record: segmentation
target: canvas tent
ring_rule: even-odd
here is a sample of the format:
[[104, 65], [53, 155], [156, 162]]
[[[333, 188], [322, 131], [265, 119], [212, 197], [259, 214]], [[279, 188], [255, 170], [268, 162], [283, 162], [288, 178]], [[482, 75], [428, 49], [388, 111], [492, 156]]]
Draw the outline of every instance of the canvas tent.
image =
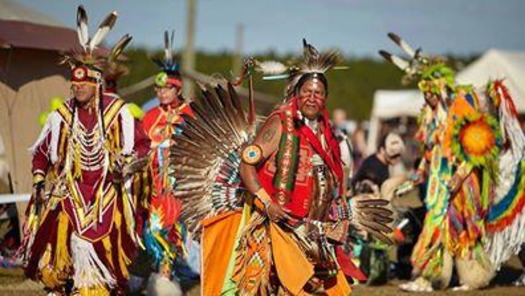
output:
[[367, 140], [367, 151], [372, 152], [376, 150], [377, 142], [380, 136], [381, 126], [381, 122], [394, 118], [406, 116], [407, 117], [416, 117], [423, 104], [424, 100], [420, 91], [416, 90], [379, 90], [374, 93], [374, 98], [369, 127], [369, 132]]
[[[484, 54], [478, 59], [467, 66], [457, 74], [456, 79], [459, 84], [471, 84], [478, 88], [483, 88], [489, 79], [505, 79], [505, 83], [514, 99], [517, 109], [520, 114], [525, 114], [525, 52], [510, 51], [491, 49]], [[369, 135], [367, 141], [367, 147], [369, 151], [374, 151], [379, 137], [381, 121], [403, 116], [416, 117], [424, 101], [421, 93], [417, 90], [377, 90], [374, 95], [374, 101], [370, 121]]]
[[38, 118], [41, 112], [47, 110], [50, 98], [58, 95], [65, 96], [69, 94], [69, 84], [66, 79], [68, 72], [66, 68], [58, 65], [60, 53], [69, 50], [76, 41], [76, 32], [69, 28], [64, 27], [56, 21], [35, 11], [10, 1], [1, 1], [0, 6], [0, 133], [4, 139], [6, 158], [12, 173], [15, 192], [29, 192], [31, 188], [30, 161], [31, 157], [27, 149], [35, 141], [41, 128], [38, 124]]
[[[41, 129], [38, 123], [38, 118], [41, 113], [49, 109], [49, 100], [56, 95], [65, 96], [69, 94], [68, 72], [67, 68], [58, 65], [61, 53], [71, 49], [71, 44], [77, 44], [76, 32], [72, 29], [64, 27], [56, 21], [31, 9], [9, 1], [0, 1], [0, 135], [3, 139], [5, 151], [5, 160], [10, 170], [14, 192], [19, 195], [4, 197], [0, 202], [7, 202], [7, 199], [13, 200], [26, 199], [27, 195], [31, 190], [32, 185], [31, 166], [31, 156], [28, 149], [36, 139]], [[19, 215], [24, 213], [25, 204], [18, 203]]]
[[9, 170], [9, 168], [7, 162], [5, 158], [5, 147], [3, 139], [1, 133], [0, 136], [0, 193], [1, 193], [5, 190], [3, 187], [7, 188], [8, 178], [7, 178]]
[[525, 114], [525, 52], [514, 51], [510, 51], [491, 49], [478, 59], [459, 72], [456, 79], [459, 84], [471, 84], [477, 87], [484, 87], [489, 79], [504, 79], [505, 83], [514, 99], [517, 109], [520, 114]]

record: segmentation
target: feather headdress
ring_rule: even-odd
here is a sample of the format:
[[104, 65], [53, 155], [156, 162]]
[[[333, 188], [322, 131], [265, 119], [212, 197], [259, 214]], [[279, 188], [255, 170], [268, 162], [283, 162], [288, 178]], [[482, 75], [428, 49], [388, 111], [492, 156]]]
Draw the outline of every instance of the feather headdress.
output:
[[155, 85], [162, 87], [169, 84], [179, 87], [183, 86], [180, 77], [180, 65], [174, 58], [173, 51], [174, 31], [171, 31], [171, 37], [167, 29], [164, 33], [164, 56], [162, 59], [158, 58], [153, 58], [154, 63], [160, 68], [161, 72], [156, 75], [155, 80]]
[[[106, 68], [106, 64], [109, 59], [96, 51], [104, 39], [114, 26], [118, 14], [114, 11], [107, 15], [100, 24], [94, 35], [90, 39], [88, 27], [88, 17], [84, 8], [81, 4], [77, 10], [77, 33], [80, 46], [64, 56], [61, 62], [63, 64], [68, 64], [72, 70], [72, 82], [91, 82], [100, 83], [102, 80], [102, 71]], [[114, 48], [113, 58], [117, 58], [123, 48], [119, 41], [118, 48]], [[129, 39], [130, 37], [126, 37], [122, 39]], [[123, 45], [125, 46], [129, 40]]]
[[[257, 69], [265, 75], [263, 79], [267, 80], [288, 79], [288, 83], [286, 91], [287, 98], [294, 94], [294, 92], [299, 82], [304, 75], [324, 75], [325, 72], [331, 69], [338, 69], [336, 66], [342, 59], [342, 58], [339, 52], [334, 50], [321, 53], [312, 45], [303, 38], [303, 62], [297, 65], [293, 65], [288, 67], [276, 61], [258, 62], [257, 65]], [[345, 67], [338, 67], [342, 69]]]
[[119, 40], [111, 50], [106, 62], [104, 64], [103, 74], [106, 87], [106, 92], [111, 92], [116, 93], [116, 88], [117, 80], [122, 76], [128, 74], [129, 70], [119, 59], [126, 46], [128, 45], [132, 38], [128, 33]]
[[[408, 55], [409, 61], [383, 50], [378, 51], [380, 55], [387, 60], [392, 63], [404, 72], [403, 83], [407, 84], [415, 80], [419, 80], [420, 82], [418, 86], [423, 91], [429, 91], [438, 92], [439, 85], [445, 85], [452, 89], [454, 86], [454, 71], [445, 65], [445, 59], [439, 56], [431, 57], [423, 53], [421, 47], [415, 50], [399, 36], [393, 33], [388, 33], [388, 37]], [[432, 83], [428, 83], [428, 81], [439, 81], [443, 82], [438, 84]]]

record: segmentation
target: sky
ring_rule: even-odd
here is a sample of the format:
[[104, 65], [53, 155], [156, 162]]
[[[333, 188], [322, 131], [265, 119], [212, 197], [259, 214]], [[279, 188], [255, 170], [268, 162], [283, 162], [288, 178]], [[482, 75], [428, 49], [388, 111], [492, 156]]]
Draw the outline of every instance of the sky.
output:
[[[465, 55], [482, 53], [491, 48], [510, 50], [525, 50], [525, 1], [521, 0], [257, 0], [197, 0], [197, 15], [195, 44], [198, 49], [213, 51], [233, 50], [235, 46], [235, 33], [238, 23], [244, 26], [243, 54], [261, 53], [271, 50], [281, 53], [296, 53], [303, 49], [301, 41], [303, 37], [320, 49], [337, 48], [349, 56], [377, 56], [378, 49], [386, 49], [395, 53], [399, 52], [386, 36], [387, 32], [395, 32], [415, 47], [421, 47], [427, 53]], [[160, 48], [163, 42], [163, 30], [175, 29], [175, 48], [182, 48], [185, 38], [187, 0], [13, 0], [19, 3], [37, 10], [70, 27], [76, 27], [76, 7], [81, 3], [86, 8], [90, 22], [90, 32], [94, 32], [101, 19], [112, 10], [116, 10], [119, 16], [116, 26], [107, 39], [109, 43], [115, 43], [124, 33], [130, 33], [134, 38], [133, 45]]]

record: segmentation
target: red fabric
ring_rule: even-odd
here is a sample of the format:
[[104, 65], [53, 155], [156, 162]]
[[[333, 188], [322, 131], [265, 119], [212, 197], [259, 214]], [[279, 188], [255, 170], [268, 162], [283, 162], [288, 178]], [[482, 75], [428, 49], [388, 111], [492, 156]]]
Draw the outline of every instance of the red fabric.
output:
[[[103, 168], [95, 171], [81, 171], [81, 177], [77, 182], [78, 187], [85, 204], [91, 204], [95, 203], [96, 192], [101, 185], [105, 188], [112, 186], [114, 176], [108, 173], [104, 184], [99, 184], [100, 178], [103, 172]], [[114, 204], [108, 206], [103, 215], [103, 223], [96, 223], [81, 235], [92, 240], [97, 240], [105, 236], [110, 230], [113, 221], [112, 217], [114, 209]], [[48, 134], [45, 140], [36, 150], [33, 160], [33, 172], [36, 170], [41, 170], [46, 174], [51, 165], [48, 153], [51, 134]], [[135, 149], [140, 156], [144, 156], [148, 153], [150, 142], [144, 133], [140, 124], [137, 124], [134, 131], [135, 135]], [[98, 120], [98, 114], [87, 109], [77, 108], [78, 118], [87, 131], [93, 131]], [[62, 200], [63, 209], [69, 215], [71, 223], [75, 226], [75, 230], [80, 228], [75, 218], [76, 214], [75, 208], [77, 207], [71, 198]], [[103, 110], [106, 110], [116, 99], [110, 96], [103, 96], [102, 101]], [[73, 110], [74, 100], [72, 99], [65, 103]], [[65, 156], [59, 154], [60, 161], [65, 161]], [[121, 119], [119, 114], [117, 120]], [[58, 164], [63, 166], [63, 163]]]
[[134, 119], [135, 123], [134, 136], [134, 150], [136, 153], [138, 158], [141, 158], [146, 157], [150, 150], [151, 142], [150, 140], [144, 131], [142, 124], [139, 120]]
[[[312, 167], [310, 160], [313, 153], [318, 153], [323, 159], [327, 165], [335, 175], [340, 184], [343, 177], [339, 147], [332, 134], [330, 124], [325, 110], [321, 116], [321, 128], [325, 141], [328, 145], [328, 150], [323, 149], [319, 140], [307, 126], [303, 125], [296, 129], [296, 134], [299, 138], [299, 159], [293, 191], [290, 195], [290, 201], [283, 206], [291, 211], [293, 215], [301, 218], [306, 216], [309, 211], [309, 203], [314, 180], [311, 173]], [[273, 182], [276, 172], [276, 152], [262, 167], [258, 169], [258, 175], [261, 185], [272, 197], [279, 191], [274, 187]], [[291, 102], [273, 113], [271, 116], [276, 115], [282, 116], [287, 111], [291, 111], [294, 116], [294, 120], [300, 120], [297, 116], [297, 98], [292, 98]]]
[[[333, 135], [332, 130], [327, 111], [324, 108], [320, 117], [321, 128], [325, 141], [328, 146], [328, 150], [323, 149], [318, 137], [305, 125], [301, 125], [298, 130], [305, 135], [314, 149], [323, 159], [337, 177], [339, 181], [343, 179], [343, 172], [340, 158], [340, 150], [339, 145]], [[293, 114], [297, 116], [298, 97], [291, 98]]]
[[167, 82], [169, 84], [177, 87], [180, 88], [182, 87], [182, 81], [180, 79], [173, 77], [168, 77]]
[[[168, 123], [167, 122], [169, 112], [174, 111], [178, 107], [172, 104], [173, 105], [162, 106], [158, 106], [152, 109], [147, 112], [142, 120], [143, 129], [146, 135], [151, 139], [153, 148], [165, 138], [158, 132], [165, 128]], [[188, 104], [182, 104], [178, 112], [181, 114], [194, 115]], [[169, 124], [176, 124], [182, 122], [182, 117], [178, 118]]]
[[[299, 160], [295, 178], [294, 188], [290, 195], [290, 200], [284, 207], [290, 210], [293, 215], [297, 217], [305, 217], [309, 211], [309, 207], [314, 181], [313, 176], [308, 173], [312, 171], [312, 166], [310, 160], [313, 154], [313, 150], [306, 140], [304, 136], [299, 135], [300, 142], [299, 147]], [[276, 152], [258, 171], [259, 183], [260, 181], [262, 187], [273, 197], [279, 191], [274, 187], [273, 182], [276, 172]]]
[[344, 274], [348, 277], [350, 277], [357, 280], [361, 282], [366, 281], [367, 279], [366, 275], [356, 266], [354, 264], [349, 256], [343, 252], [343, 251], [340, 246], [336, 247], [336, 254], [337, 260]]
[[494, 89], [497, 91], [501, 91], [503, 98], [501, 99], [505, 100], [507, 105], [508, 111], [511, 115], [516, 116], [518, 115], [517, 110], [511, 97], [506, 86], [504, 85], [503, 80], [496, 80], [494, 84]]
[[[162, 212], [162, 226], [167, 227], [171, 226], [178, 220], [181, 210], [182, 205], [180, 201], [174, 197], [171, 192], [164, 192], [166, 188], [170, 188], [169, 180], [165, 178], [165, 175], [160, 173], [160, 166], [166, 166], [170, 154], [169, 150], [164, 148], [157, 149], [166, 140], [170, 141], [177, 124], [184, 122], [182, 114], [193, 115], [193, 113], [187, 104], [179, 105], [175, 102], [170, 105], [158, 106], [147, 112], [143, 119], [143, 127], [146, 134], [151, 140], [151, 147], [152, 149], [150, 169], [152, 173], [152, 188], [153, 186], [151, 201], [150, 213], [158, 213]], [[159, 164], [159, 152], [164, 160], [163, 164]]]
[[49, 157], [48, 159], [47, 153], [49, 150], [49, 146], [51, 139], [51, 133], [48, 133], [46, 137], [40, 145], [36, 148], [35, 153], [32, 160], [32, 172], [34, 175], [36, 171], [40, 171], [45, 175], [49, 168], [51, 164]]

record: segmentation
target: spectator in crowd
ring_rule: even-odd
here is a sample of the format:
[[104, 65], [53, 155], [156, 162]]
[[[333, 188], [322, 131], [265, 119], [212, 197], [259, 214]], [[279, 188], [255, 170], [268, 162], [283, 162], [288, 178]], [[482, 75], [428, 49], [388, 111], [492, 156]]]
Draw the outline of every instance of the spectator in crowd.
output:
[[[355, 194], [366, 193], [374, 193], [379, 194], [379, 187], [390, 177], [389, 168], [399, 162], [405, 149], [404, 143], [401, 137], [395, 133], [389, 133], [382, 137], [376, 153], [365, 159], [355, 176], [352, 182]], [[389, 263], [387, 251], [387, 246], [374, 240], [364, 242], [358, 241], [354, 250], [354, 255], [358, 256], [360, 260], [360, 268], [368, 277], [367, 284], [372, 285], [378, 285], [385, 284], [388, 280], [388, 275]]]

